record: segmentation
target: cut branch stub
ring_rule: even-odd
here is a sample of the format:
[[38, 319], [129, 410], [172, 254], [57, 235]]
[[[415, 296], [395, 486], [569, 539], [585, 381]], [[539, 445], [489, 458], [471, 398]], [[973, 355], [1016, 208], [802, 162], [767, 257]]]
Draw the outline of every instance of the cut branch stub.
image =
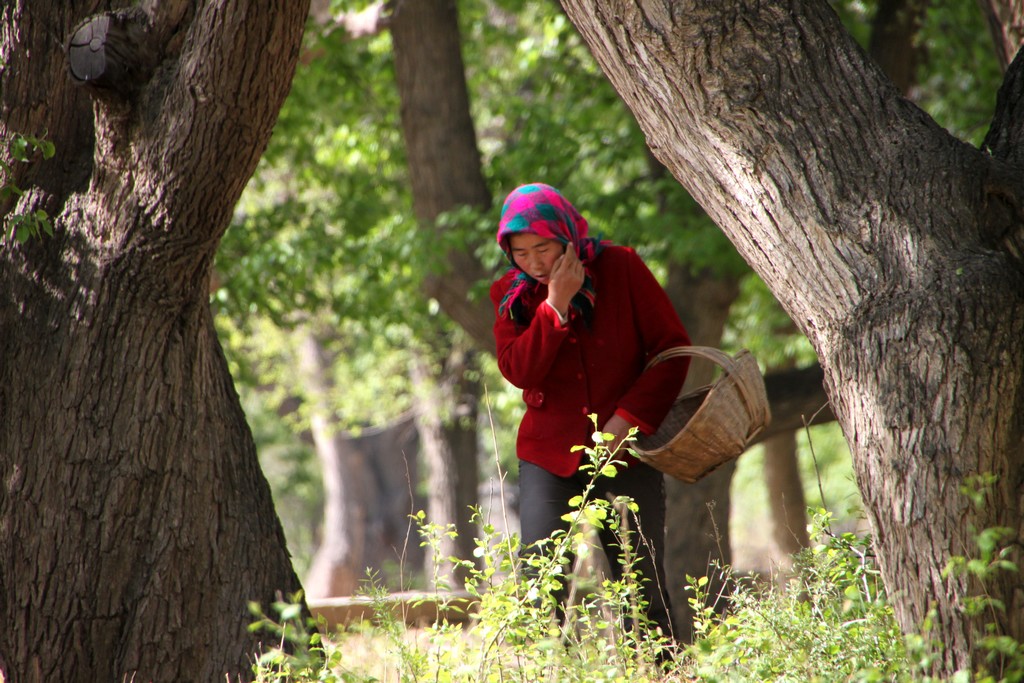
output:
[[153, 65], [152, 50], [147, 49], [144, 15], [134, 13], [112, 14], [95, 15], [78, 25], [68, 40], [65, 48], [70, 76], [75, 84], [118, 93], [127, 96], [134, 92], [148, 77]]

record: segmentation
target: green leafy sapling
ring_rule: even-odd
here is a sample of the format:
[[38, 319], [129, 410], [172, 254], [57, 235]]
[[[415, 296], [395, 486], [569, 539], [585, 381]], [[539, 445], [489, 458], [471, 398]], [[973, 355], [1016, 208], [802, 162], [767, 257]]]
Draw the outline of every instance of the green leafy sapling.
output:
[[[44, 135], [40, 137], [16, 133], [4, 144], [9, 162], [0, 157], [0, 206], [13, 199], [24, 196], [25, 191], [14, 182], [14, 164], [30, 162], [37, 153], [45, 160], [51, 159], [55, 154], [55, 146]], [[23, 244], [32, 238], [39, 238], [42, 234], [53, 235], [53, 228], [49, 217], [45, 210], [40, 209], [24, 213], [14, 213], [7, 218], [7, 224], [15, 240]]]

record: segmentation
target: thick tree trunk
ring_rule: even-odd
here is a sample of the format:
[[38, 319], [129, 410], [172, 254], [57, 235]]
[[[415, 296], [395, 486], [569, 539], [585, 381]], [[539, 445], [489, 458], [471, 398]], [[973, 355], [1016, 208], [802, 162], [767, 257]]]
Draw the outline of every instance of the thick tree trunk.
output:
[[367, 566], [395, 587], [406, 589], [410, 578], [418, 577], [424, 562], [425, 553], [420, 544], [421, 538], [410, 516], [425, 506], [423, 496], [416, 491], [415, 482], [420, 481], [420, 439], [414, 414], [410, 411], [390, 423], [376, 428], [363, 430], [357, 435], [348, 435], [349, 447], [362, 454], [371, 471], [374, 502], [369, 511], [369, 546], [366, 553]]
[[[214, 680], [248, 678], [259, 641], [247, 632], [250, 600], [265, 603], [298, 589], [269, 491], [219, 344], [207, 303], [210, 263], [233, 206], [261, 154], [290, 81], [306, 14], [304, 3], [163, 2], [149, 4], [151, 15], [133, 14], [145, 52], [163, 60], [118, 77], [138, 79], [96, 92], [95, 120], [83, 91], [71, 89], [58, 41], [97, 8], [97, 2], [6, 2], [0, 15], [0, 135], [46, 132], [57, 147], [57, 158], [17, 170], [17, 183], [29, 192], [4, 212], [49, 211], [56, 234], [16, 244], [5, 226], [0, 245], [0, 570], [0, 667], [7, 681]], [[123, 45], [99, 43], [111, 73]]]
[[358, 592], [372, 575], [376, 584], [403, 591], [411, 580], [422, 575], [425, 553], [420, 546], [421, 537], [409, 517], [425, 505], [414, 490], [418, 475], [419, 438], [413, 415], [407, 414], [386, 425], [361, 431], [358, 435], [334, 431], [325, 448], [317, 447], [325, 478], [325, 506], [322, 538], [304, 585], [310, 599], [351, 595]]
[[[974, 529], [1009, 528], [1009, 558], [1020, 567], [1024, 470], [1024, 352], [1024, 280], [1020, 172], [1002, 160], [1019, 161], [1022, 116], [999, 118], [986, 153], [962, 145], [905, 100], [846, 34], [827, 4], [730, 1], [697, 3], [564, 0], [567, 11], [645, 131], [655, 152], [725, 231], [812, 342], [824, 368], [833, 407], [849, 441], [882, 568], [899, 621], [906, 630], [918, 630], [933, 607], [932, 635], [947, 648], [937, 665], [944, 673], [981, 664], [985, 653], [976, 640], [990, 617], [998, 633], [1024, 640], [1024, 586], [1019, 574], [1004, 573], [985, 585], [988, 594], [1004, 603], [1006, 609], [971, 617], [962, 605], [979, 587], [943, 570], [953, 557], [972, 554]], [[984, 506], [975, 509], [959, 491], [979, 474], [996, 477]], [[1022, 102], [1012, 65], [1000, 110], [1009, 113]]]

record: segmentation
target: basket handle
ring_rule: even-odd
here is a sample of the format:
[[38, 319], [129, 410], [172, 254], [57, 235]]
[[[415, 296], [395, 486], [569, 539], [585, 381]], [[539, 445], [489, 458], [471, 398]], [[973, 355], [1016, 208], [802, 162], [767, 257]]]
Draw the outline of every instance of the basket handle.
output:
[[732, 357], [717, 348], [702, 346], [678, 346], [667, 349], [658, 354], [647, 363], [645, 370], [649, 369], [655, 365], [667, 359], [684, 356], [699, 356], [720, 365], [727, 373], [735, 367]]
[[[711, 361], [722, 367], [724, 372], [731, 374], [735, 367], [735, 363], [732, 357], [719, 349], [713, 347], [699, 346], [676, 346], [661, 352], [649, 361], [645, 367], [645, 371], [660, 362], [672, 358], [686, 356], [698, 356]], [[749, 409], [754, 407], [755, 403], [752, 399], [751, 390], [741, 376], [734, 375], [744, 401]]]

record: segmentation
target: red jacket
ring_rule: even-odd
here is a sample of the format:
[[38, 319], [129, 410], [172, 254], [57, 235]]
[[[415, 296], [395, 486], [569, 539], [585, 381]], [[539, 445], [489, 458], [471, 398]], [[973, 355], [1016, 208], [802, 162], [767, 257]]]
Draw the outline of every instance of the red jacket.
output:
[[[490, 294], [497, 315], [494, 327], [499, 368], [507, 380], [523, 390], [526, 411], [518, 430], [517, 456], [562, 477], [576, 472], [585, 453], [571, 450], [576, 445], [592, 446], [591, 436], [596, 429], [588, 416], [597, 413], [597, 430], [616, 412], [645, 433], [655, 431], [674, 401], [685, 379], [689, 358], [676, 358], [658, 364], [645, 372], [646, 363], [664, 349], [691, 344], [688, 335], [659, 283], [632, 248], [608, 245], [590, 265], [597, 296], [590, 328], [572, 312], [568, 324], [563, 327], [555, 310], [544, 304], [548, 289], [542, 284], [524, 302], [533, 315], [525, 327], [497, 314], [497, 308], [513, 276], [511, 272], [492, 284]], [[625, 459], [631, 464], [638, 462], [631, 456]]]

